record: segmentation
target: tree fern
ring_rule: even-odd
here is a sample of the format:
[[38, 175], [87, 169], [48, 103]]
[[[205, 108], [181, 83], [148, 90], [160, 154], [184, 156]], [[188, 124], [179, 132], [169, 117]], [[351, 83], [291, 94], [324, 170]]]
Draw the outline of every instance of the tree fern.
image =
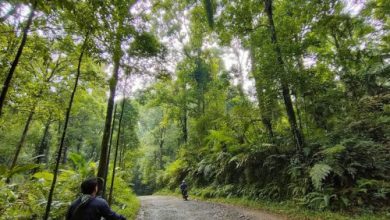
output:
[[321, 163], [317, 164], [316, 164], [311, 168], [310, 172], [310, 176], [315, 189], [320, 190], [322, 185], [322, 181], [328, 176], [332, 169], [329, 165]]

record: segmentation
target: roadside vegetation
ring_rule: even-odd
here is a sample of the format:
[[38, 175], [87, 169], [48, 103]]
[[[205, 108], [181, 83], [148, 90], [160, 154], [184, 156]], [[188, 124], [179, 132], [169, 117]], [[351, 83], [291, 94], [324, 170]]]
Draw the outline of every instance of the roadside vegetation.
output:
[[[53, 175], [50, 170], [45, 169], [39, 170], [39, 166], [34, 164], [28, 164], [16, 167], [13, 173], [4, 172], [4, 168], [0, 174], [1, 179], [11, 178], [10, 184], [6, 184], [2, 181], [0, 187], [0, 209], [2, 212], [0, 219], [39, 219], [45, 211], [45, 205], [50, 186], [53, 179]], [[57, 189], [55, 194], [51, 211], [51, 218], [56, 219], [60, 219], [64, 217], [71, 202], [78, 197], [80, 190], [80, 183], [87, 178], [96, 175], [97, 167], [97, 163], [90, 161], [86, 161], [80, 154], [72, 153], [69, 156], [69, 162], [67, 166], [64, 166], [58, 178]], [[115, 181], [112, 208], [130, 219], [135, 219], [139, 206], [139, 202], [132, 190], [126, 182], [126, 177], [121, 170]], [[109, 177], [108, 181], [112, 180]]]
[[[152, 192], [164, 188], [176, 190], [182, 180], [186, 180], [190, 187], [200, 189], [191, 193], [206, 198], [244, 198], [260, 204], [274, 203], [295, 204], [298, 210], [310, 210], [328, 213], [337, 212], [368, 216], [383, 213], [384, 218], [388, 218], [390, 187], [390, 133], [389, 35], [388, 4], [383, 1], [366, 1], [354, 6], [346, 1], [206, 1], [192, 5], [165, 0], [162, 7], [172, 26], [180, 24], [180, 18], [185, 15], [189, 17], [189, 42], [183, 46], [184, 58], [176, 65], [175, 77], [161, 79], [143, 93], [139, 100], [141, 110], [139, 136], [144, 156], [139, 162], [139, 172], [141, 176], [135, 186], [136, 192]], [[231, 58], [239, 62], [227, 69], [226, 58], [221, 55], [223, 46], [232, 50]], [[250, 80], [246, 79], [248, 71]]]

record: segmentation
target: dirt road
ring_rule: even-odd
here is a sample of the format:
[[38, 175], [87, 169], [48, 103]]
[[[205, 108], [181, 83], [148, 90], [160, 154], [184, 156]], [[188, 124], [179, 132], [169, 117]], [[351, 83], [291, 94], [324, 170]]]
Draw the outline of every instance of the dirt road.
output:
[[139, 198], [141, 202], [141, 208], [138, 215], [137, 220], [177, 220], [175, 219], [184, 220], [285, 220], [285, 218], [260, 211], [252, 210], [233, 206], [197, 201], [184, 201], [175, 197], [167, 196], [141, 196]]

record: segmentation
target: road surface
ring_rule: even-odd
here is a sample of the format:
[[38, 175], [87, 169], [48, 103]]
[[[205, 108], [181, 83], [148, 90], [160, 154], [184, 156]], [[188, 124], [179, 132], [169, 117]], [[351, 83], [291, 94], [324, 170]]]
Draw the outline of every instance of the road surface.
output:
[[261, 211], [248, 209], [229, 205], [225, 205], [207, 202], [203, 202], [194, 200], [184, 201], [178, 198], [170, 196], [141, 196], [139, 198], [141, 202], [141, 207], [136, 220], [174, 220], [178, 219], [183, 220], [286, 220], [286, 218]]

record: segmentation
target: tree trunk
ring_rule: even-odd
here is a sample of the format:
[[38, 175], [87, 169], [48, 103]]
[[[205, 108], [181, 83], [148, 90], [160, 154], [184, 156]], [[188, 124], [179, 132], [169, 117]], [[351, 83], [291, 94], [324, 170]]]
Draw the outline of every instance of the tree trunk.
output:
[[298, 126], [301, 132], [302, 137], [304, 138], [305, 134], [304, 135], [302, 120], [302, 116], [301, 116], [302, 114], [299, 107], [299, 100], [296, 90], [292, 90], [292, 94], [295, 98], [296, 102], [295, 100], [295, 107], [298, 119]]
[[[49, 117], [45, 125], [44, 133], [43, 134], [41, 139], [37, 145], [36, 144], [35, 155], [36, 161], [34, 162], [38, 165], [44, 162], [45, 160], [47, 163], [47, 154], [46, 152], [48, 148], [48, 140], [47, 135], [48, 137], [48, 131], [50, 126], [51, 120], [51, 118]], [[39, 171], [39, 167], [36, 168], [35, 167], [32, 173], [35, 173]]]
[[96, 144], [93, 144], [92, 148], [89, 155], [90, 158], [95, 161], [97, 159], [97, 155], [96, 148], [97, 148]]
[[83, 139], [81, 138], [82, 139], [78, 139], [78, 143], [76, 147], [77, 154], [78, 153], [80, 153], [82, 145], [83, 145]]
[[245, 78], [243, 74], [243, 66], [240, 59], [240, 51], [235, 45], [232, 49], [236, 59], [237, 59], [238, 63], [238, 65], [237, 76], [235, 73], [235, 76], [238, 81], [238, 85], [237, 85], [239, 92], [240, 96], [244, 97], [245, 96], [244, 91], [244, 84]]
[[115, 127], [116, 116], [117, 108], [117, 104], [115, 104], [114, 111], [114, 115], [111, 129], [110, 134], [109, 146], [107, 156], [107, 162], [106, 167], [104, 180], [103, 185], [102, 195], [104, 198], [105, 194], [106, 188], [106, 183], [108, 172], [110, 160], [110, 156], [111, 152], [112, 144], [113, 135]]
[[187, 104], [187, 94], [186, 83], [184, 83], [182, 87], [184, 96], [183, 105], [181, 106], [183, 111], [181, 117], [181, 128], [182, 132], [181, 143], [182, 143], [186, 144], [188, 141], [188, 129], [187, 125], [188, 121]]
[[125, 97], [122, 102], [122, 107], [120, 116], [118, 124], [118, 128], [116, 144], [114, 159], [112, 174], [110, 190], [108, 202], [109, 205], [111, 205], [112, 201], [112, 196], [114, 181], [116, 168], [116, 164], [117, 160], [118, 152], [120, 137], [121, 128], [122, 124], [122, 120], [125, 106]]
[[125, 132], [124, 130], [126, 129], [123, 129], [122, 132], [122, 145], [121, 145], [122, 147], [120, 148], [119, 161], [119, 165], [122, 169], [124, 167], [123, 164], [123, 159], [125, 152], [126, 144], [125, 140], [126, 142], [125, 137]]
[[[43, 161], [47, 162], [47, 156], [46, 158], [47, 153], [48, 147], [47, 139], [51, 122], [51, 118], [50, 116], [45, 125], [45, 127], [44, 132], [38, 148], [36, 154], [37, 158], [36, 162], [37, 164], [41, 164]], [[44, 159], [45, 157], [45, 160], [42, 159]]]
[[260, 114], [261, 120], [263, 124], [267, 131], [269, 140], [272, 143], [274, 143], [274, 134], [272, 126], [271, 118], [269, 116], [269, 107], [266, 106], [267, 104], [263, 96], [264, 96], [263, 88], [262, 84], [260, 77], [256, 71], [256, 66], [255, 68], [256, 62], [255, 51], [254, 49], [253, 40], [251, 40], [250, 56], [251, 62], [251, 70], [255, 80], [255, 84], [257, 96], [257, 99], [259, 103]]
[[53, 178], [50, 190], [46, 207], [44, 218], [44, 220], [47, 220], [49, 217], [50, 210], [54, 192], [55, 186], [57, 179], [60, 161], [61, 161], [61, 153], [63, 150], [66, 133], [70, 116], [71, 109], [73, 104], [74, 97], [77, 89], [79, 80], [81, 73], [81, 65], [84, 54], [89, 36], [89, 30], [86, 34], [78, 61], [77, 74], [76, 76], [74, 85], [66, 112], [66, 114], [63, 131], [62, 134], [59, 147], [57, 153], [56, 161], [55, 166], [53, 173]]
[[161, 171], [163, 168], [163, 150], [164, 140], [165, 128], [163, 127], [164, 128], [160, 128], [160, 132], [159, 149], [159, 167]]
[[269, 28], [271, 36], [271, 41], [274, 47], [275, 52], [277, 57], [277, 61], [282, 69], [283, 73], [280, 77], [282, 93], [285, 106], [288, 118], [294, 139], [297, 150], [297, 153], [301, 155], [301, 152], [304, 145], [304, 141], [301, 132], [298, 127], [294, 110], [290, 94], [289, 86], [285, 78], [284, 74], [285, 70], [285, 66], [284, 62], [282, 58], [281, 49], [278, 44], [276, 31], [273, 19], [272, 4], [272, 0], [264, 0], [265, 13], [267, 14], [269, 24]]
[[62, 153], [63, 155], [61, 161], [62, 164], [66, 164], [67, 160], [68, 150], [69, 142], [68, 138], [65, 138], [63, 149]]
[[[122, 143], [120, 148], [119, 149], [119, 161], [118, 166], [122, 168], [124, 167], [122, 165], [123, 161], [123, 157], [125, 149], [125, 128], [121, 129], [122, 133], [121, 135]], [[123, 99], [124, 103], [126, 99], [124, 97], [124, 101]], [[123, 96], [125, 97], [125, 95]], [[122, 110], [123, 112], [123, 109]]]
[[187, 123], [188, 119], [187, 112], [187, 105], [186, 107], [185, 105], [183, 114], [182, 119], [182, 128], [183, 142], [186, 144], [188, 141], [188, 132]]
[[[118, 40], [115, 50], [114, 59], [114, 67], [113, 74], [110, 80], [110, 94], [107, 105], [107, 110], [104, 130], [102, 142], [101, 146], [101, 150], [97, 176], [104, 181], [107, 181], [103, 178], [106, 176], [107, 159], [108, 147], [110, 136], [112, 117], [116, 87], [118, 79], [120, 62], [121, 58], [121, 54], [120, 41]], [[102, 181], [99, 181], [98, 189], [99, 189], [98, 195], [101, 195], [103, 190], [104, 185]]]
[[34, 0], [29, 17], [28, 18], [27, 23], [23, 31], [23, 34], [21, 42], [10, 69], [6, 78], [4, 82], [0, 96], [0, 118], [2, 115], [2, 111], [5, 99], [11, 82], [12, 78], [17, 66], [27, 40], [28, 32], [32, 23], [33, 18], [34, 16], [38, 1]]
[[[35, 113], [35, 105], [32, 110], [31, 110], [25, 125], [24, 128], [22, 135], [20, 139], [16, 148], [16, 152], [15, 152], [13, 160], [9, 169], [10, 170], [11, 170], [16, 166], [17, 160], [19, 156], [21, 149], [25, 141], [25, 139], [27, 135], [29, 128], [30, 125], [33, 117]], [[9, 182], [9, 179], [7, 179], [7, 182]]]

